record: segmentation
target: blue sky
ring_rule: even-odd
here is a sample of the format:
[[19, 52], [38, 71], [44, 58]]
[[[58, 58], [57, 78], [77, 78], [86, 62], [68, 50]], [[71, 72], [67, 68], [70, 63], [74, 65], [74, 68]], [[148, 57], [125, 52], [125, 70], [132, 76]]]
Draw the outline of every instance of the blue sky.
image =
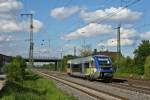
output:
[[[63, 47], [64, 54], [73, 54], [73, 47], [76, 46], [78, 53], [85, 39], [86, 44], [91, 46], [92, 49], [96, 48], [99, 50], [103, 50], [116, 51], [116, 34], [117, 30], [113, 29], [121, 22], [121, 41], [122, 47], [121, 45], [123, 55], [128, 56], [133, 56], [133, 51], [138, 45], [142, 39], [150, 40], [150, 26], [146, 25], [150, 23], [149, 19], [150, 15], [149, 8], [150, 0], [141, 0], [135, 4], [125, 9], [121, 8], [121, 0], [85, 0], [69, 0], [2, 0], [0, 3], [0, 8], [3, 10], [0, 10], [0, 20], [5, 21], [2, 23], [0, 23], [1, 26], [3, 26], [0, 30], [0, 49], [1, 47], [0, 53], [11, 55], [17, 55], [28, 56], [29, 42], [28, 40], [29, 36], [28, 29], [29, 31], [29, 25], [28, 18], [24, 16], [24, 17], [19, 16], [22, 13], [34, 13], [34, 23], [35, 27], [34, 32], [34, 56], [59, 56]], [[137, 0], [122, 0], [122, 6], [127, 5]], [[114, 13], [117, 13], [113, 16], [110, 16]], [[5, 17], [1, 16], [5, 14]], [[9, 16], [11, 18], [5, 18]], [[101, 48], [104, 47], [104, 49]]]

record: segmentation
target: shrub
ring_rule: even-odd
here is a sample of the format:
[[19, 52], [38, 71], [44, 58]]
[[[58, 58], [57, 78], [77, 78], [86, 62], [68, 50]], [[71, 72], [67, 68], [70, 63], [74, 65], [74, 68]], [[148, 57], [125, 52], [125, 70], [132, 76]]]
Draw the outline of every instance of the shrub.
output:
[[144, 74], [146, 77], [150, 77], [150, 57], [149, 55], [146, 59], [144, 69]]
[[22, 58], [18, 56], [18, 57], [13, 58], [11, 62], [9, 64], [5, 65], [4, 71], [6, 72], [7, 77], [9, 81], [18, 81], [23, 80], [25, 73], [26, 63]]
[[144, 69], [143, 65], [135, 65], [134, 60], [129, 57], [126, 57], [126, 58], [122, 56], [123, 57], [120, 57], [119, 61], [116, 61], [114, 65], [114, 66], [118, 66], [117, 69], [117, 73], [123, 73], [134, 74], [143, 75], [144, 73]]

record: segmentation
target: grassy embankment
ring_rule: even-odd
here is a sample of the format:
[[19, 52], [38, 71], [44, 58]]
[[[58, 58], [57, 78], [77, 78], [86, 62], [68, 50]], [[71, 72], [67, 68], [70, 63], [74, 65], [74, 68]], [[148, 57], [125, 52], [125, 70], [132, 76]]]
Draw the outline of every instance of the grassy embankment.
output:
[[114, 73], [114, 77], [127, 78], [136, 79], [149, 80], [150, 80], [150, 77], [143, 74], [142, 75], [143, 71], [142, 71], [137, 68], [121, 68], [119, 69]]
[[7, 82], [7, 84], [1, 92], [0, 95], [0, 100], [76, 100], [76, 98], [72, 96], [70, 96], [57, 88], [55, 85], [56, 84], [52, 81], [42, 77], [36, 74], [31, 73], [27, 73], [25, 77], [25, 80], [22, 82]]

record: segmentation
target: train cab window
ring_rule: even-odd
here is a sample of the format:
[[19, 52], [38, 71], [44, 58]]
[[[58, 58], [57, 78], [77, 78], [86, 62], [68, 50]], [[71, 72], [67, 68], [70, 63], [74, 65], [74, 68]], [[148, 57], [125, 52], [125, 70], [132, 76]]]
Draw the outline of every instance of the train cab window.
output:
[[87, 63], [84, 63], [84, 67], [87, 68], [89, 68], [89, 64], [90, 66], [89, 62], [85, 62]]
[[109, 59], [110, 58], [99, 58], [98, 61], [100, 65], [110, 65], [111, 63]]

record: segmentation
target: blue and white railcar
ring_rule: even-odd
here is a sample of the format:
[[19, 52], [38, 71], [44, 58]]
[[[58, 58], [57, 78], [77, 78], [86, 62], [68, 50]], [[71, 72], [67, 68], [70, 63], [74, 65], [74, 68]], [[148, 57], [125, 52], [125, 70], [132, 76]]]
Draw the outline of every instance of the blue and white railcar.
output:
[[96, 79], [112, 79], [113, 75], [113, 69], [112, 62], [110, 58], [111, 57], [109, 57], [105, 55], [93, 55], [95, 56], [90, 56], [82, 58], [73, 59], [68, 61], [67, 63], [68, 65], [67, 69], [67, 73], [70, 75], [76, 76], [83, 77], [87, 78], [91, 80]]

